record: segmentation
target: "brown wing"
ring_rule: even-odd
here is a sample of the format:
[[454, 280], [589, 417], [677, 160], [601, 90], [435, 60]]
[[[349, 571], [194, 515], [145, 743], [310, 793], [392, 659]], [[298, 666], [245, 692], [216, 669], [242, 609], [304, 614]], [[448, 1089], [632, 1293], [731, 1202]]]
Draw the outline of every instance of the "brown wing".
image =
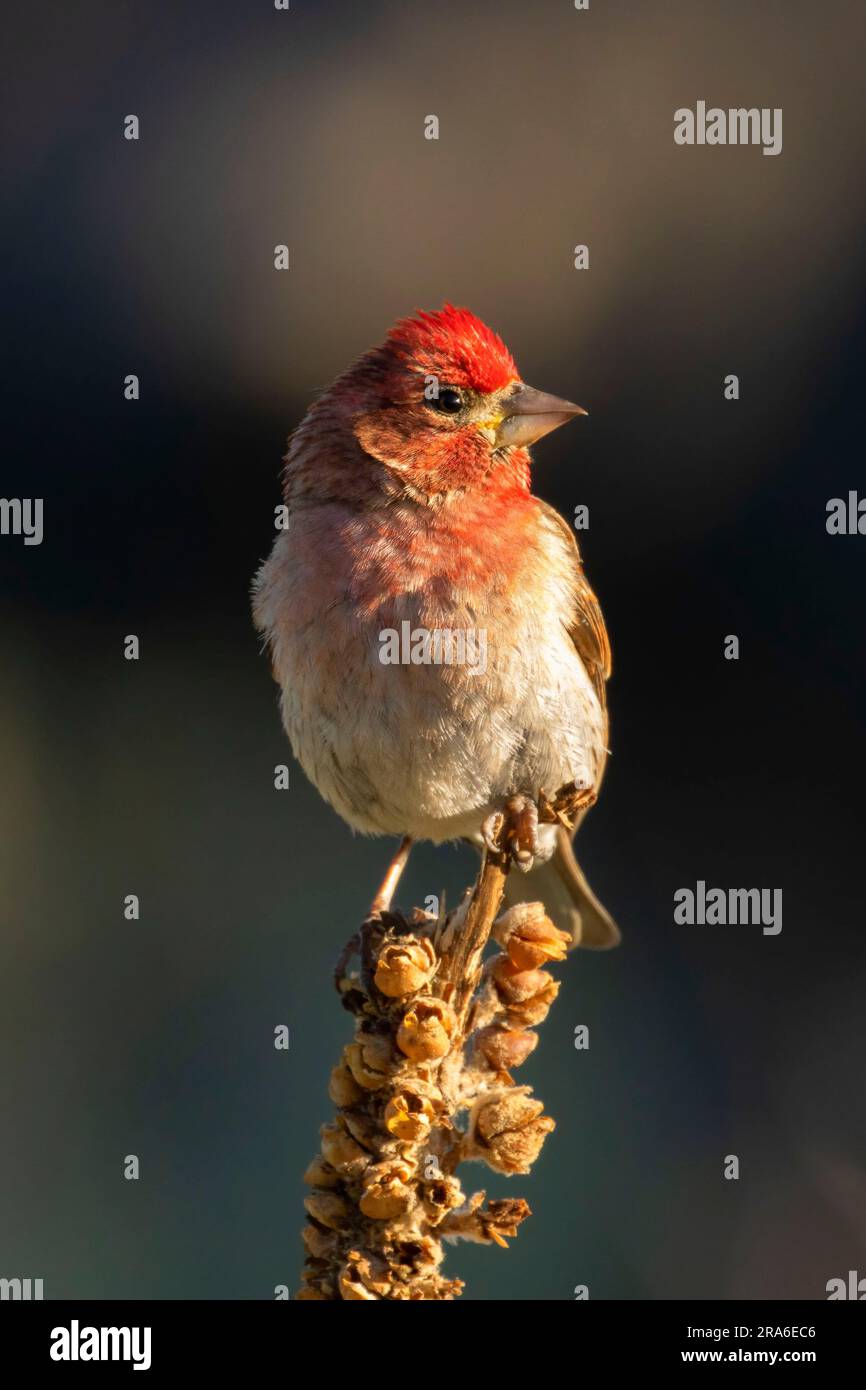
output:
[[[551, 859], [527, 877], [512, 872], [506, 879], [505, 900], [509, 906], [520, 901], [543, 901], [550, 916], [560, 928], [571, 935], [573, 944], [599, 949], [615, 946], [621, 938], [618, 927], [594, 893], [574, 855], [568, 830], [558, 829], [556, 849]], [[605, 684], [611, 673], [611, 649], [600, 606], [584, 575], [579, 549], [572, 528], [553, 508], [539, 499], [543, 514], [554, 530], [560, 533], [572, 562], [576, 612], [568, 631], [594, 687], [605, 718], [605, 744], [607, 740], [607, 708]], [[575, 832], [587, 813], [586, 808], [576, 816]], [[599, 770], [599, 785], [604, 771], [603, 761]]]
[[[554, 918], [563, 929], [571, 932], [574, 944], [600, 949], [616, 945], [621, 938], [618, 927], [592, 890], [572, 851], [571, 837], [565, 829], [559, 829], [556, 852], [550, 861], [551, 879], [559, 881], [559, 896], [552, 881], [549, 893], [540, 895], [545, 903], [553, 905]], [[573, 562], [576, 612], [569, 634], [593, 684], [605, 718], [605, 742], [607, 742], [607, 706], [605, 685], [612, 668], [610, 643], [599, 603], [584, 575], [578, 544], [571, 527], [552, 507], [542, 502], [543, 513], [562, 535]], [[575, 832], [588, 811], [577, 814]], [[538, 897], [536, 886], [530, 882], [529, 892]], [[599, 772], [599, 786], [605, 769], [602, 761]], [[507, 882], [518, 879], [518, 875], [511, 874]], [[511, 890], [507, 888], [507, 900], [512, 901]]]
[[574, 562], [577, 613], [575, 622], [569, 630], [570, 635], [593, 683], [602, 708], [606, 712], [605, 683], [610, 676], [612, 667], [610, 643], [599, 603], [584, 575], [582, 562], [577, 542], [571, 527], [549, 504], [541, 502], [542, 511], [558, 529], [569, 547]]
[[[565, 520], [553, 507], [539, 499], [544, 514], [560, 533], [565, 541], [573, 561], [576, 604], [576, 616], [569, 633], [595, 689], [605, 720], [604, 731], [606, 744], [608, 737], [608, 712], [605, 686], [612, 669], [612, 657], [609, 639], [599, 603], [584, 574], [579, 548], [572, 529]], [[597, 791], [600, 786], [606, 759], [600, 765]], [[577, 818], [575, 828], [580, 824], [586, 812], [581, 812]]]

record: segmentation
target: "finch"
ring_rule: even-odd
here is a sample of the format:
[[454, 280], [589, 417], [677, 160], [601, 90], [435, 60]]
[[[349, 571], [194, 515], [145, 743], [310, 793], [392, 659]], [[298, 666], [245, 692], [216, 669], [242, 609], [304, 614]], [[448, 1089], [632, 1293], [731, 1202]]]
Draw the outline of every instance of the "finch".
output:
[[[524, 384], [504, 342], [469, 310], [448, 305], [400, 321], [317, 398], [289, 440], [282, 484], [289, 520], [253, 581], [253, 620], [269, 646], [285, 727], [295, 756], [324, 799], [358, 832], [404, 837], [381, 907], [387, 904], [411, 841], [483, 840], [486, 824], [515, 796], [532, 806], [570, 781], [597, 794], [608, 753], [607, 681], [611, 667], [610, 646], [600, 607], [586, 580], [573, 531], [562, 517], [531, 491], [530, 444], [585, 410]], [[573, 854], [570, 832], [559, 824], [534, 826], [519, 867], [533, 867], [529, 877], [508, 874], [507, 901], [538, 899], [575, 944], [602, 948], [617, 944], [619, 930], [593, 893]]]

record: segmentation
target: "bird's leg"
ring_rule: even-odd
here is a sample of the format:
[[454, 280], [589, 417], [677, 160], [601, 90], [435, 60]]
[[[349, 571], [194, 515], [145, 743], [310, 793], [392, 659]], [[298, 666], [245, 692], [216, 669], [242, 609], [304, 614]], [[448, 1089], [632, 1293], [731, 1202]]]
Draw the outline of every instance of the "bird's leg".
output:
[[405, 836], [402, 840], [398, 849], [391, 861], [379, 889], [372, 902], [369, 915], [371, 917], [390, 910], [392, 899], [407, 862], [413, 841], [410, 836]]
[[352, 936], [342, 951], [334, 971], [335, 987], [348, 1007], [353, 1007], [358, 997], [357, 990], [353, 992], [348, 974], [349, 966], [353, 956], [359, 953], [361, 968], [361, 985], [368, 990], [372, 977], [369, 967], [372, 959], [370, 941], [371, 930], [378, 926], [376, 919], [389, 910], [394, 893], [408, 859], [412, 843], [411, 837], [405, 836], [391, 861], [381, 885], [373, 901], [369, 912], [359, 931]]
[[552, 800], [541, 788], [536, 799], [522, 794], [509, 797], [502, 809], [494, 812], [485, 819], [481, 827], [481, 836], [489, 854], [506, 855], [523, 873], [531, 870], [540, 848], [538, 830], [539, 824], [559, 824], [571, 833], [580, 813], [596, 801], [596, 791], [590, 786], [580, 786], [573, 781], [560, 788]]

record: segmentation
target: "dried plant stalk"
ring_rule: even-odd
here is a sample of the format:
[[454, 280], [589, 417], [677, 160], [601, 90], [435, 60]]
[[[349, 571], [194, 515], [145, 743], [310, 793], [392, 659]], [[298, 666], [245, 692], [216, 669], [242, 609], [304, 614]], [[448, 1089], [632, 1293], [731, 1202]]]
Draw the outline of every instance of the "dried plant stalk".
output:
[[[305, 1263], [299, 1300], [452, 1300], [462, 1292], [462, 1281], [442, 1274], [443, 1241], [461, 1239], [504, 1246], [530, 1212], [523, 1198], [486, 1201], [484, 1191], [465, 1196], [455, 1170], [462, 1161], [477, 1160], [504, 1174], [528, 1173], [554, 1123], [527, 1086], [518, 1085], [511, 1075], [538, 1043], [534, 1030], [546, 1016], [560, 986], [543, 966], [565, 958], [571, 939], [548, 920], [542, 905], [521, 903], [498, 916], [522, 808], [511, 802], [499, 822], [497, 847], [486, 851], [478, 879], [459, 907], [442, 920], [416, 909], [409, 918], [386, 912], [367, 919], [353, 944], [360, 949], [360, 975], [348, 976], [345, 953], [337, 974], [344, 1005], [356, 1016], [355, 1034], [332, 1072], [328, 1091], [338, 1113], [322, 1128], [321, 1150], [306, 1172]], [[571, 785], [551, 801], [539, 798], [540, 820], [567, 823], [592, 795]], [[485, 962], [482, 957], [491, 936], [501, 950]]]

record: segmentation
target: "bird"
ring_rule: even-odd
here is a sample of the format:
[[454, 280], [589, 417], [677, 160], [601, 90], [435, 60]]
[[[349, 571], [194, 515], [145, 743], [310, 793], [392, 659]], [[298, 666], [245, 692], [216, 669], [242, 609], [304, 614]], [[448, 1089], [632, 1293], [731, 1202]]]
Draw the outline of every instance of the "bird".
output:
[[530, 446], [554, 429], [586, 413], [580, 406], [525, 384], [503, 339], [469, 309], [448, 304], [401, 319], [315, 399], [288, 441], [281, 482], [288, 521], [253, 579], [252, 613], [279, 687], [282, 721], [296, 758], [322, 797], [355, 832], [401, 839], [372, 908], [388, 909], [413, 842], [468, 840], [483, 849], [493, 818], [515, 799], [529, 812], [517, 859], [528, 875], [509, 873], [505, 902], [538, 900], [575, 945], [604, 948], [617, 944], [620, 930], [592, 890], [574, 854], [570, 826], [537, 823], [538, 797], [572, 782], [596, 799], [609, 751], [606, 685], [611, 672], [611, 648], [600, 606], [587, 581], [573, 527], [532, 490]]

